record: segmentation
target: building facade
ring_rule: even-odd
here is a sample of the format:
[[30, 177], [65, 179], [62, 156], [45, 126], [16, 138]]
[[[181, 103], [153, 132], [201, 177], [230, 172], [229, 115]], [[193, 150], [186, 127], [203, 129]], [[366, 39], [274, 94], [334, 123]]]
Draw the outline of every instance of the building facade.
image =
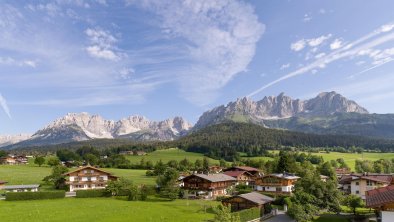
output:
[[253, 175], [252, 175], [246, 171], [226, 171], [222, 173], [224, 174], [233, 177], [237, 181], [236, 185], [241, 184], [249, 185], [250, 184], [253, 182], [254, 182], [254, 178]]
[[197, 198], [212, 199], [218, 196], [224, 196], [229, 195], [228, 190], [233, 188], [234, 184], [236, 183], [236, 179], [232, 177], [228, 176], [224, 174], [193, 174], [184, 178], [183, 179], [183, 189], [188, 191], [185, 198]]
[[362, 173], [364, 174], [354, 174], [342, 176], [342, 177], [339, 182], [343, 191], [348, 194], [353, 194], [358, 196], [365, 200], [366, 196], [366, 192], [372, 190], [379, 188], [388, 186], [394, 182], [392, 179], [392, 175], [390, 174]]
[[293, 190], [293, 188], [296, 182], [300, 177], [296, 176], [293, 174], [288, 174], [284, 173], [286, 174], [272, 174], [261, 177], [263, 178], [258, 178], [255, 182], [255, 190], [259, 191], [275, 193], [280, 194], [291, 194]]
[[90, 166], [86, 166], [65, 174], [63, 175], [68, 176], [68, 178], [65, 184], [69, 185], [70, 191], [71, 192], [78, 190], [99, 189], [104, 189], [107, 185], [108, 181], [115, 180], [117, 180], [118, 177], [115, 176], [110, 173], [107, 172], [97, 168]]

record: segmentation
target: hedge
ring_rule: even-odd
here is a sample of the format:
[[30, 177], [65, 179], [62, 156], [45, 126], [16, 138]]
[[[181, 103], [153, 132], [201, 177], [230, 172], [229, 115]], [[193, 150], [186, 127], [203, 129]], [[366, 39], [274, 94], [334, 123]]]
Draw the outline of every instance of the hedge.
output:
[[241, 222], [244, 222], [252, 220], [260, 217], [260, 208], [258, 208], [254, 207], [254, 208], [247, 209], [236, 212], [237, 213], [241, 216], [240, 217]]
[[49, 191], [29, 192], [7, 192], [5, 195], [7, 201], [27, 200], [32, 200], [49, 199], [53, 199], [64, 198], [65, 196], [65, 192], [64, 190], [62, 191]]
[[76, 197], [79, 198], [84, 198], [101, 197], [107, 197], [112, 195], [104, 189], [93, 189], [91, 190], [77, 190], [76, 193]]

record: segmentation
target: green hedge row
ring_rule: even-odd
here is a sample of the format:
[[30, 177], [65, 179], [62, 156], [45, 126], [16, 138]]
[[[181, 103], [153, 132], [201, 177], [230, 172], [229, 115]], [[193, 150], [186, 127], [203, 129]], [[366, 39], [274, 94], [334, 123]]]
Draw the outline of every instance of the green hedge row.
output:
[[236, 212], [237, 213], [241, 216], [240, 217], [241, 222], [244, 222], [252, 220], [260, 217], [260, 209], [256, 207], [252, 208]]
[[101, 197], [107, 197], [112, 195], [104, 189], [93, 189], [91, 190], [77, 190], [76, 193], [76, 197], [79, 198], [84, 198]]
[[5, 195], [7, 201], [27, 200], [31, 200], [48, 199], [53, 199], [64, 198], [65, 196], [65, 191], [41, 191], [39, 192], [7, 192]]

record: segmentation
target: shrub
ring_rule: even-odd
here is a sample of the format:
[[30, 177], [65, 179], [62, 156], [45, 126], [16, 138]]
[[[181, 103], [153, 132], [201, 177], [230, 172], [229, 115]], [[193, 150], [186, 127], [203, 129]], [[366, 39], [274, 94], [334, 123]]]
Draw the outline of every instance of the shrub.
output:
[[93, 189], [91, 190], [77, 190], [76, 193], [76, 197], [79, 198], [84, 198], [101, 197], [107, 197], [111, 195], [111, 194], [104, 189]]
[[256, 208], [252, 208], [236, 212], [237, 213], [239, 214], [241, 222], [244, 222], [252, 220], [260, 217], [260, 209], [255, 207]]
[[39, 192], [9, 192], [5, 194], [7, 202], [8, 201], [27, 200], [32, 200], [47, 199], [51, 199], [64, 198], [65, 196], [65, 191], [44, 191], [46, 192], [41, 191]]

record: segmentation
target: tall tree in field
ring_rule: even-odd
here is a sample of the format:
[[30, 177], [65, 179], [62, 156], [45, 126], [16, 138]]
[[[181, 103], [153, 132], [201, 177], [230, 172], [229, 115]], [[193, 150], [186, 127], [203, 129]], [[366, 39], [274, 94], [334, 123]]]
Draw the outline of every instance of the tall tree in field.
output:
[[53, 156], [54, 157], [49, 157], [47, 161], [47, 164], [52, 167], [59, 165], [60, 165], [60, 161], [57, 157]]
[[65, 189], [66, 187], [65, 181], [66, 181], [64, 174], [68, 172], [68, 168], [64, 166], [60, 165], [57, 165], [52, 168], [52, 174], [48, 176], [47, 176], [42, 180], [49, 183], [53, 183], [54, 187], [57, 189]]
[[179, 188], [177, 184], [177, 180], [179, 176], [179, 174], [177, 170], [172, 168], [167, 168], [164, 173], [158, 176], [156, 182], [160, 189], [160, 196], [173, 200], [177, 198], [179, 194]]
[[291, 156], [290, 153], [284, 151], [280, 151], [279, 156], [279, 158], [276, 170], [277, 173], [290, 172], [294, 172], [297, 167], [296, 162], [292, 154]]
[[358, 196], [351, 194], [352, 195], [348, 195], [345, 197], [343, 202], [345, 206], [347, 206], [351, 209], [355, 216], [356, 214], [356, 209], [364, 206], [364, 203], [362, 199]]
[[39, 165], [40, 168], [45, 162], [45, 158], [41, 156], [37, 156], [34, 161], [35, 164]]

